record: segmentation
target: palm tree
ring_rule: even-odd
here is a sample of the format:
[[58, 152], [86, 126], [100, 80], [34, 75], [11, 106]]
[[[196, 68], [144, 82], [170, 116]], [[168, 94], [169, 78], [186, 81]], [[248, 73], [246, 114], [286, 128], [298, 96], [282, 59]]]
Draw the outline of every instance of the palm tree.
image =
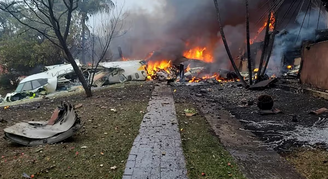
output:
[[88, 26], [87, 28], [86, 23], [88, 21], [89, 17], [89, 15], [93, 15], [98, 13], [101, 12], [107, 12], [111, 10], [115, 5], [112, 0], [81, 0], [79, 3], [78, 12], [79, 10], [79, 15], [81, 16], [82, 34], [82, 63], [84, 64], [86, 63], [85, 58], [85, 50], [86, 30], [88, 30]]

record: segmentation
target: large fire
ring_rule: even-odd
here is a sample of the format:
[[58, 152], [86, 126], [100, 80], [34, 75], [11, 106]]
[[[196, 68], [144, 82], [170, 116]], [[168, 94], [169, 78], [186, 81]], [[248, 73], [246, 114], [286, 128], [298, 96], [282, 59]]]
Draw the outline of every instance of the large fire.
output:
[[[148, 79], [150, 80], [156, 78], [157, 72], [163, 71], [169, 74], [172, 73], [172, 69], [174, 68], [170, 60], [155, 60], [157, 61], [148, 60], [153, 54], [154, 53], [150, 53], [147, 57], [147, 63], [146, 70], [148, 74]], [[211, 54], [207, 53], [206, 48], [204, 47], [198, 47], [191, 49], [184, 52], [183, 55], [185, 57], [192, 60], [198, 60], [202, 61], [206, 63], [212, 63], [214, 62], [214, 58]], [[188, 72], [190, 70], [190, 66], [188, 66], [185, 71], [186, 72]]]
[[171, 61], [167, 60], [162, 60], [158, 61], [148, 61], [146, 69], [148, 74], [148, 77], [147, 77], [149, 80], [154, 79], [154, 78], [159, 71], [163, 70], [168, 73], [172, 73], [170, 72], [170, 68], [172, 67]]
[[[266, 27], [267, 26], [267, 22], [266, 21], [262, 27], [260, 27], [260, 28], [257, 32], [256, 36], [252, 39], [250, 40], [250, 44], [252, 44], [256, 41], [259, 36], [263, 31]], [[274, 29], [274, 24], [276, 20], [274, 15], [271, 11], [270, 23], [269, 25], [270, 31], [273, 31]]]
[[[160, 72], [164, 72], [168, 74], [169, 74], [173, 73], [175, 66], [174, 68], [170, 60], [157, 60], [155, 61], [149, 60], [153, 55], [154, 52], [147, 54], [146, 60], [148, 64], [144, 66], [148, 74], [148, 78], [149, 80], [156, 79], [157, 73]], [[197, 60], [202, 61], [206, 63], [213, 63], [214, 61], [214, 57], [211, 51], [210, 51], [205, 47], [196, 47], [188, 50], [183, 53], [183, 56], [191, 60]], [[212, 74], [214, 75], [209, 75], [198, 77], [194, 77], [188, 82], [198, 82], [209, 79], [214, 79], [219, 82], [227, 81], [218, 75], [220, 74]], [[267, 22], [263, 24], [263, 26], [257, 31], [257, 35], [252, 39], [251, 39], [250, 43], [253, 44], [266, 27], [267, 26]], [[275, 30], [274, 29], [275, 18], [273, 13], [271, 13], [270, 24], [269, 23], [270, 31], [271, 31]], [[188, 64], [188, 66], [185, 70], [185, 72], [189, 72], [190, 71], [190, 67]], [[123, 62], [129, 60], [126, 58], [122, 58]], [[188, 42], [185, 46], [189, 46]], [[258, 72], [256, 68], [254, 72]], [[234, 80], [236, 79], [231, 79]]]
[[214, 56], [213, 58], [212, 54], [207, 53], [207, 49], [206, 47], [202, 48], [201, 47], [198, 47], [191, 49], [183, 53], [183, 54], [186, 58], [199, 60], [203, 61], [207, 63], [213, 63], [214, 61]]
[[[171, 76], [177, 75], [178, 69], [172, 64], [170, 60], [165, 59], [161, 60], [150, 60], [153, 54], [153, 52], [147, 55], [146, 60], [147, 64], [142, 67], [147, 71], [147, 76], [148, 80], [158, 79], [158, 75], [161, 74], [165, 73], [169, 80]], [[191, 49], [184, 52], [183, 56], [191, 60], [198, 60], [207, 63], [213, 63], [214, 61], [214, 57], [208, 52], [207, 52], [205, 47], [197, 47], [192, 49]], [[224, 82], [228, 81], [228, 80], [221, 77], [220, 74], [214, 73], [215, 74], [206, 75], [202, 74], [202, 70], [198, 71], [200, 72], [192, 72], [194, 76], [187, 78], [187, 80], [191, 83], [197, 83], [202, 81], [211, 80], [215, 80], [218, 82]], [[191, 71], [190, 63], [185, 69], [185, 73], [191, 72]], [[126, 61], [130, 59], [124, 58], [121, 60]], [[230, 80], [234, 80], [236, 79], [232, 79]]]
[[238, 79], [226, 79], [220, 76], [220, 74], [216, 73], [212, 74], [214, 75], [206, 75], [202, 77], [193, 77], [190, 81], [189, 79], [189, 83], [198, 83], [202, 81], [211, 79], [212, 80], [217, 80], [215, 81], [222, 83], [222, 82], [226, 82], [241, 81]]
[[222, 79], [219, 74], [215, 73], [211, 76], [210, 75], [206, 75], [202, 77], [198, 78], [194, 77], [188, 82], [193, 83], [197, 82], [195, 83], [197, 83], [203, 80], [212, 79], [214, 79], [218, 81], [218, 82], [222, 82]]

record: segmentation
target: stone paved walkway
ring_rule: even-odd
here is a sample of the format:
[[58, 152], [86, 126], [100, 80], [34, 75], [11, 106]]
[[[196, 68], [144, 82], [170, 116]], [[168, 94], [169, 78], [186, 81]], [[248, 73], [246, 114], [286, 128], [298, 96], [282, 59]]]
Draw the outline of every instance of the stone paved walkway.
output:
[[187, 179], [187, 171], [185, 166], [185, 162], [181, 145], [181, 139], [178, 127], [178, 123], [175, 110], [174, 101], [170, 87], [161, 84], [155, 88], [148, 106], [148, 112], [144, 117], [140, 127], [139, 134], [135, 140], [129, 156], [124, 174], [123, 179]]

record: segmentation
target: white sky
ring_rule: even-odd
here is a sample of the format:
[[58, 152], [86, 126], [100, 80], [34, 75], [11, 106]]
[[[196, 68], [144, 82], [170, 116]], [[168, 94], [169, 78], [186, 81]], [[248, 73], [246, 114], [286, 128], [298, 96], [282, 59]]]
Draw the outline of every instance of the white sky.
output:
[[114, 0], [115, 4], [117, 4], [117, 7], [122, 7], [123, 5], [125, 9], [128, 10], [136, 8], [141, 8], [146, 9], [150, 11], [152, 11], [156, 5], [158, 5], [160, 0]]
[[[125, 11], [132, 10], [137, 10], [142, 9], [150, 12], [151, 13], [156, 7], [160, 6], [160, 4], [161, 0], [113, 0], [113, 1], [115, 4], [118, 11], [117, 12], [122, 8], [123, 8], [123, 14]], [[99, 19], [101, 19], [99, 15], [94, 15], [93, 17], [92, 15], [87, 23], [91, 29], [96, 26], [99, 25]]]

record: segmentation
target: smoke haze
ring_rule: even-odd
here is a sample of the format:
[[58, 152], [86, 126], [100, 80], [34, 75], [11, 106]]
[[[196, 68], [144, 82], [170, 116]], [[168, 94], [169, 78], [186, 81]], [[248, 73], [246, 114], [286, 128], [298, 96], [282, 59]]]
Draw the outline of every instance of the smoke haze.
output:
[[[126, 24], [129, 29], [127, 34], [120, 38], [115, 39], [114, 45], [122, 47], [124, 55], [129, 58], [138, 59], [144, 59], [150, 52], [154, 52], [151, 59], [155, 60], [162, 59], [174, 60], [182, 56], [184, 51], [196, 47], [206, 47], [206, 53], [211, 53], [215, 58], [215, 64], [218, 64], [217, 68], [229, 68], [228, 58], [225, 50], [222, 44], [220, 37], [216, 11], [214, 5], [213, 0], [161, 0], [160, 6], [151, 14], [147, 11], [140, 9], [135, 9], [128, 12], [128, 17], [126, 20]], [[219, 4], [221, 12], [221, 19], [225, 25], [224, 29], [233, 54], [238, 55], [239, 48], [243, 46], [245, 37], [245, 0], [219, 0]], [[257, 17], [250, 20], [255, 24], [258, 20], [259, 10], [261, 0], [252, 0], [250, 4], [251, 17]]]
[[270, 61], [269, 67], [271, 68], [271, 74], [281, 75], [281, 71], [279, 69], [282, 64], [282, 61], [287, 51], [290, 51], [301, 47], [303, 41], [312, 41], [316, 40], [316, 35], [315, 31], [318, 29], [326, 29], [327, 17], [322, 12], [322, 17], [318, 20], [320, 9], [318, 8], [308, 10], [308, 13], [302, 11], [296, 18], [296, 22], [292, 25], [285, 29], [281, 30], [279, 34], [276, 35], [274, 47]]
[[[220, 37], [216, 11], [213, 0], [159, 0], [156, 9], [151, 11], [151, 13], [140, 8], [131, 10], [127, 14], [126, 24], [127, 34], [114, 40], [112, 50], [118, 59], [117, 47], [122, 47], [124, 56], [131, 59], [145, 59], [152, 52], [154, 52], [149, 60], [162, 60], [164, 59], [173, 61], [183, 56], [184, 51], [197, 47], [206, 47], [205, 53], [209, 53], [214, 56], [214, 64], [209, 65], [214, 71], [220, 69], [230, 69], [230, 63]], [[219, 7], [224, 28], [230, 49], [234, 57], [238, 57], [241, 48], [245, 48], [246, 35], [245, 20], [245, 0], [219, 0]], [[256, 35], [259, 28], [263, 25], [266, 20], [268, 11], [268, 1], [260, 0], [250, 0], [250, 15], [251, 37]], [[276, 40], [276, 46], [281, 45], [279, 48], [275, 48], [273, 55], [273, 65], [280, 63], [278, 59], [292, 44], [285, 41], [287, 37], [281, 37]], [[313, 34], [312, 19], [309, 27], [303, 30], [300, 36], [300, 40], [308, 38], [308, 34]], [[299, 26], [288, 28], [289, 33], [295, 35]], [[286, 4], [282, 5], [282, 9], [288, 9], [290, 2], [286, 0]], [[299, 23], [304, 14], [299, 14], [297, 21]], [[264, 34], [258, 37], [258, 41], [262, 40]], [[314, 14], [312, 18], [318, 17]], [[293, 19], [292, 14], [289, 18]], [[296, 11], [292, 9], [292, 13]], [[317, 13], [312, 11], [313, 14]]]

